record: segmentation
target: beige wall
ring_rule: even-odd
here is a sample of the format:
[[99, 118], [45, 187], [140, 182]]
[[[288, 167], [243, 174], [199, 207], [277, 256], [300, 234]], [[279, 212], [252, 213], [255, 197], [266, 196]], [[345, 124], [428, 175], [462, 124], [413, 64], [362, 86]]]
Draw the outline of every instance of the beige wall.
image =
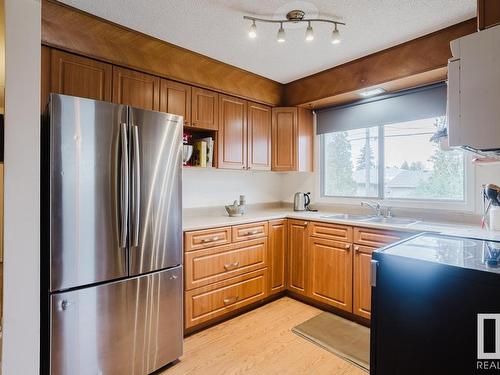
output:
[[6, 28], [5, 162], [5, 221], [4, 252], [4, 309], [2, 357], [2, 373], [9, 375], [19, 374], [30, 375], [39, 374], [39, 343], [40, 339], [39, 310], [40, 269], [39, 216], [39, 190], [40, 98], [40, 25], [41, 17], [39, 0], [5, 0]]

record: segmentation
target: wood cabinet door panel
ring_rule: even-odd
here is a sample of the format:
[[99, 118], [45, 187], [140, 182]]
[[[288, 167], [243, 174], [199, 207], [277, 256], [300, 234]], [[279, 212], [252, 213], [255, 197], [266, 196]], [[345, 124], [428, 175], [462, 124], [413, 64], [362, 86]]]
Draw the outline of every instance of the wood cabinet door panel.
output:
[[113, 101], [120, 104], [129, 105], [133, 107], [158, 111], [160, 106], [159, 104], [160, 92], [160, 80], [158, 77], [143, 73], [127, 69], [114, 66], [113, 69]]
[[333, 224], [320, 222], [312, 222], [310, 226], [310, 236], [339, 241], [351, 243], [353, 236], [353, 231], [352, 227], [344, 225]]
[[317, 300], [346, 311], [352, 312], [352, 259], [351, 244], [311, 237], [309, 244], [309, 266], [310, 292], [309, 296]]
[[270, 107], [256, 103], [248, 102], [248, 129], [247, 133], [248, 153], [247, 161], [248, 169], [263, 170], [271, 170], [271, 133], [272, 111]]
[[189, 126], [191, 119], [191, 86], [173, 81], [162, 79], [161, 81], [160, 96], [160, 111], [176, 115], [183, 116], [185, 126]]
[[219, 95], [219, 120], [218, 143], [218, 168], [233, 169], [246, 169], [247, 145], [247, 102], [243, 100], [225, 95]]
[[263, 299], [267, 296], [267, 269], [263, 269], [217, 283], [185, 292], [185, 327], [189, 328], [208, 321], [245, 306]]
[[354, 260], [353, 275], [354, 279], [353, 286], [354, 299], [353, 306], [353, 313], [365, 318], [370, 319], [371, 315], [371, 265], [372, 253], [376, 248], [358, 245], [354, 245]]
[[279, 171], [293, 171], [297, 170], [297, 108], [273, 108], [272, 113], [272, 170]]
[[304, 295], [307, 293], [307, 244], [308, 234], [307, 232], [308, 222], [300, 220], [288, 220], [288, 288], [292, 291]]
[[205, 248], [223, 245], [231, 243], [231, 227], [223, 227], [219, 228], [215, 228], [203, 230], [191, 231], [185, 232], [184, 236], [185, 252], [203, 249]]
[[218, 130], [219, 126], [218, 124], [219, 118], [218, 114], [219, 106], [218, 100], [219, 94], [213, 91], [203, 89], [196, 87], [192, 87], [192, 100], [191, 104], [192, 108], [191, 117], [191, 125], [200, 128], [212, 130]]
[[281, 220], [274, 220], [269, 222], [269, 232], [268, 249], [269, 259], [268, 263], [269, 277], [269, 281], [268, 285], [270, 293], [276, 293], [286, 289], [286, 260], [287, 238], [287, 222], [286, 218]]
[[267, 237], [262, 239], [253, 240], [191, 252], [185, 253], [185, 270], [186, 290], [206, 285], [262, 268], [267, 267], [268, 257]]
[[112, 66], [106, 63], [52, 49], [50, 66], [51, 72], [51, 78], [50, 91], [57, 93], [82, 97], [96, 100], [111, 101], [112, 71]]

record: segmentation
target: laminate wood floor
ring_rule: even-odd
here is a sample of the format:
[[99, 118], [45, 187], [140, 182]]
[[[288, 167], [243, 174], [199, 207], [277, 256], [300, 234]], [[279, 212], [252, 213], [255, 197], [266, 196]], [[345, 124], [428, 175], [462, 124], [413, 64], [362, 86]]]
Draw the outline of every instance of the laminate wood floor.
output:
[[368, 375], [366, 372], [344, 360], [306, 340], [292, 333], [291, 328], [319, 314], [320, 310], [287, 297], [283, 298], [186, 338], [184, 342], [184, 354], [178, 363], [162, 372], [161, 375], [192, 374], [208, 375], [237, 374], [257, 374], [261, 375], [274, 374], [286, 375], [301, 374]]

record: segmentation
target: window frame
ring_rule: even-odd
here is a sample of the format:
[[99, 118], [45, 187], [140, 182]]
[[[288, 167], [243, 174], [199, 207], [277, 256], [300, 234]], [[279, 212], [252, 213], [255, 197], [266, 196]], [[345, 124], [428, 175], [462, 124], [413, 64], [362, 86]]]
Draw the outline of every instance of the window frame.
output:
[[464, 151], [464, 200], [459, 200], [433, 199], [401, 198], [390, 198], [384, 197], [384, 168], [380, 166], [385, 166], [385, 150], [384, 133], [383, 124], [378, 127], [379, 166], [378, 165], [378, 196], [333, 196], [325, 195], [324, 179], [325, 175], [325, 134], [316, 135], [316, 170], [318, 171], [316, 181], [316, 191], [317, 201], [321, 203], [340, 204], [355, 204], [359, 205], [361, 201], [371, 200], [375, 200], [392, 207], [407, 208], [415, 209], [422, 208], [427, 210], [433, 209], [468, 212], [474, 212], [475, 208], [474, 190], [475, 170], [472, 166], [472, 157], [469, 153]]

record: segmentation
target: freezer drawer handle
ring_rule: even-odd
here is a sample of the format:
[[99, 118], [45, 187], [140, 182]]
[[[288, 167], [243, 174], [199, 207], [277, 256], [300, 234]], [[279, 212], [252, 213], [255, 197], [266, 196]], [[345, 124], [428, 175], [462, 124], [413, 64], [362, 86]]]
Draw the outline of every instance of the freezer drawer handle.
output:
[[372, 287], [376, 287], [376, 279], [377, 273], [378, 261], [374, 260], [371, 260], [371, 285]]
[[237, 261], [229, 264], [225, 264], [224, 267], [227, 271], [232, 270], [238, 268], [239, 264], [239, 261]]
[[133, 154], [133, 176], [132, 174], [133, 181], [132, 185], [133, 191], [133, 197], [132, 195], [133, 203], [133, 233], [132, 246], [136, 247], [139, 246], [139, 239], [140, 217], [140, 190], [141, 184], [140, 161], [140, 152], [139, 141], [138, 126], [134, 125], [132, 128]]
[[206, 243], [213, 242], [219, 240], [219, 237], [217, 236], [215, 236], [211, 238], [205, 238], [201, 240], [202, 243]]
[[223, 301], [225, 305], [231, 304], [237, 302], [239, 298], [239, 296], [232, 296], [234, 297], [225, 298]]
[[127, 235], [127, 220], [129, 213], [128, 214], [129, 207], [129, 203], [128, 199], [129, 195], [129, 159], [128, 152], [127, 129], [127, 124], [122, 122], [121, 127], [121, 174], [120, 209], [121, 212], [120, 245], [122, 248], [126, 247]]

